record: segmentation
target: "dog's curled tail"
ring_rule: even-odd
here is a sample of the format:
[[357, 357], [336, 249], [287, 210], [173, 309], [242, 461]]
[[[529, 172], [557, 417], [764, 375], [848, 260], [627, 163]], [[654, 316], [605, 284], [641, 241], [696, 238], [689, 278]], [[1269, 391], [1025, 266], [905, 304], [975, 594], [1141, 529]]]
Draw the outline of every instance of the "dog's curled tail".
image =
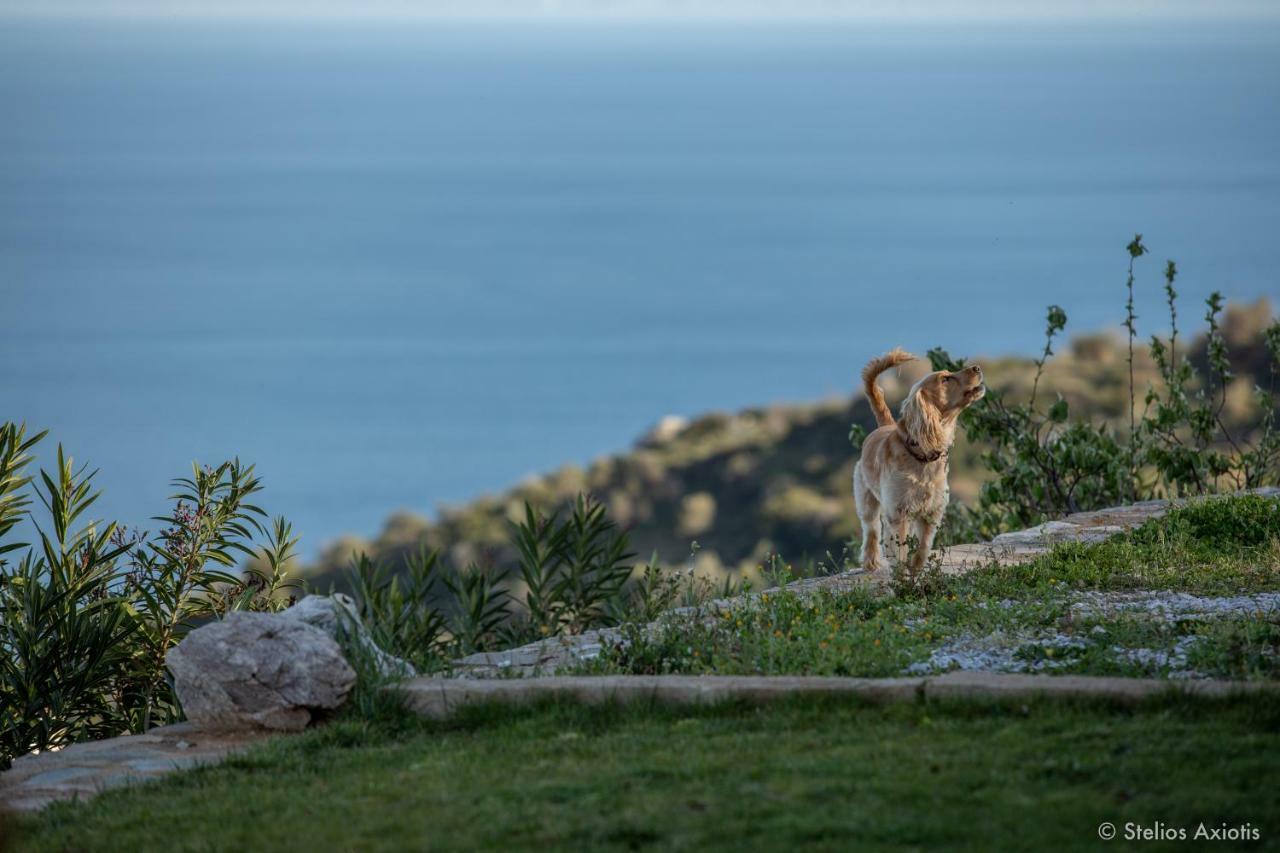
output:
[[892, 425], [896, 423], [891, 411], [886, 404], [882, 393], [876, 381], [879, 374], [903, 363], [914, 360], [915, 356], [899, 348], [896, 348], [872, 360], [866, 365], [862, 372], [865, 394], [872, 408], [879, 426]]

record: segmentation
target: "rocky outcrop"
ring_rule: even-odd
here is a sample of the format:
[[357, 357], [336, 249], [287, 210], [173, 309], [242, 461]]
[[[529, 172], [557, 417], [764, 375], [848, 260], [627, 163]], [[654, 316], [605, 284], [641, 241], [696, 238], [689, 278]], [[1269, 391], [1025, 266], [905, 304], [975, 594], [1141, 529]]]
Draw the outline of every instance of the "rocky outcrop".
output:
[[169, 651], [166, 661], [174, 680], [175, 691], [189, 720], [206, 729], [260, 728], [293, 732], [305, 728], [313, 719], [339, 708], [356, 682], [356, 675], [333, 636], [301, 619], [275, 614], [233, 612], [223, 620], [193, 630], [182, 642]]

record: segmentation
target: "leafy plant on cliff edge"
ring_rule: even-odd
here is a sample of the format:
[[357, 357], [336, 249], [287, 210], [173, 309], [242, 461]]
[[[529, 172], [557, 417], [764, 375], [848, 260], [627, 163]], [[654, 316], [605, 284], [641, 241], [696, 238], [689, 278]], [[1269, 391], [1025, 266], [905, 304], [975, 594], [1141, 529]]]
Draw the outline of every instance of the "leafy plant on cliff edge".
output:
[[1228, 349], [1218, 321], [1223, 307], [1222, 296], [1214, 291], [1206, 301], [1206, 347], [1207, 375], [1202, 383], [1185, 353], [1180, 361], [1177, 347], [1176, 264], [1171, 260], [1166, 263], [1164, 289], [1169, 310], [1171, 334], [1167, 342], [1153, 336], [1149, 348], [1162, 380], [1163, 388], [1149, 387], [1146, 397], [1147, 412], [1141, 424], [1141, 446], [1147, 462], [1154, 467], [1170, 494], [1202, 494], [1223, 488], [1242, 489], [1258, 487], [1274, 481], [1280, 450], [1280, 432], [1276, 431], [1277, 374], [1280, 370], [1280, 321], [1263, 330], [1263, 343], [1269, 355], [1268, 384], [1253, 389], [1253, 404], [1262, 413], [1254, 442], [1237, 435], [1223, 417], [1232, 375]]
[[[1038, 386], [1056, 335], [1066, 326], [1067, 315], [1059, 306], [1051, 306], [1047, 313], [1044, 351], [1039, 359], [1029, 402], [1013, 403], [991, 388], [982, 400], [967, 410], [960, 420], [969, 440], [984, 444], [983, 463], [994, 476], [982, 485], [976, 506], [961, 506], [949, 516], [949, 537], [954, 540], [986, 539], [1004, 530], [1030, 526], [1055, 515], [1124, 502], [1130, 491], [1129, 465], [1125, 447], [1105, 424], [1069, 420], [1069, 404], [1060, 396], [1046, 408], [1037, 404]], [[944, 350], [935, 348], [928, 353], [934, 370], [959, 370], [964, 366]]]
[[[1216, 291], [1207, 299], [1206, 374], [1203, 379], [1185, 353], [1179, 362], [1177, 345], [1176, 264], [1168, 260], [1165, 271], [1165, 293], [1172, 323], [1168, 340], [1152, 337], [1149, 348], [1162, 380], [1147, 389], [1143, 412], [1137, 413], [1131, 350], [1138, 330], [1133, 306], [1134, 262], [1149, 252], [1138, 234], [1127, 247], [1129, 258], [1125, 328], [1129, 338], [1130, 423], [1127, 438], [1103, 422], [1071, 421], [1067, 402], [1059, 396], [1049, 407], [1037, 406], [1038, 386], [1055, 337], [1064, 329], [1068, 318], [1058, 305], [1048, 309], [1044, 351], [1039, 359], [1029, 401], [1014, 404], [993, 390], [960, 417], [968, 439], [984, 445], [983, 463], [994, 476], [982, 486], [975, 506], [958, 506], [949, 514], [947, 536], [950, 541], [985, 539], [1005, 530], [1030, 526], [1061, 515], [1147, 498], [1207, 494], [1275, 483], [1280, 440], [1275, 423], [1277, 404], [1276, 374], [1280, 371], [1280, 322], [1273, 322], [1262, 334], [1269, 357], [1269, 387], [1254, 389], [1253, 404], [1261, 413], [1252, 437], [1237, 433], [1223, 416], [1232, 375], [1228, 348], [1219, 323], [1223, 299]], [[929, 352], [933, 369], [957, 370], [964, 365], [941, 348]]]

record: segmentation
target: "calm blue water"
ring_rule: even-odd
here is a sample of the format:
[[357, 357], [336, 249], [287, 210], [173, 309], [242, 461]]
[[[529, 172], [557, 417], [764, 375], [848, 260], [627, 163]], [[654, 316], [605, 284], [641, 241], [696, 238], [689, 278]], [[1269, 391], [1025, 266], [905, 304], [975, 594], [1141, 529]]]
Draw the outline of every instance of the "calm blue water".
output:
[[1183, 271], [1184, 313], [1214, 287], [1240, 298], [1280, 294], [1280, 36], [1273, 28], [1220, 27], [933, 32], [844, 28], [329, 27], [0, 23], [0, 416], [43, 427], [101, 470], [102, 513], [136, 524], [163, 508], [167, 482], [190, 464], [236, 454], [257, 462], [270, 487], [263, 502], [295, 519], [308, 553], [345, 530], [372, 535], [389, 512], [464, 499], [558, 465], [621, 449], [660, 416], [846, 392], [865, 358], [894, 344], [982, 354], [1036, 349], [1046, 302], [1062, 303], [1077, 331], [1117, 324], [1123, 315], [1124, 244], [1140, 229], [1156, 256], [1143, 262], [1141, 320], [1150, 332], [1159, 316], [1158, 269], [1173, 255]]

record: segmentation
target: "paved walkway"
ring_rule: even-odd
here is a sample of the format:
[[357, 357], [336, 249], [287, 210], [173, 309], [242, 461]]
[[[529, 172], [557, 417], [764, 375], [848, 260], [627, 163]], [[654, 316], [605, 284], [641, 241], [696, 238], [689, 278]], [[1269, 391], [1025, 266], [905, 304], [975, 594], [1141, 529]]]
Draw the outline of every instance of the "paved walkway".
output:
[[149, 733], [76, 744], [51, 752], [24, 756], [15, 760], [11, 769], [0, 775], [0, 806], [17, 811], [34, 811], [55, 800], [91, 797], [102, 790], [157, 778], [179, 769], [220, 762], [225, 756], [264, 739], [268, 734], [256, 731], [208, 733], [198, 730], [188, 722], [153, 729]]

